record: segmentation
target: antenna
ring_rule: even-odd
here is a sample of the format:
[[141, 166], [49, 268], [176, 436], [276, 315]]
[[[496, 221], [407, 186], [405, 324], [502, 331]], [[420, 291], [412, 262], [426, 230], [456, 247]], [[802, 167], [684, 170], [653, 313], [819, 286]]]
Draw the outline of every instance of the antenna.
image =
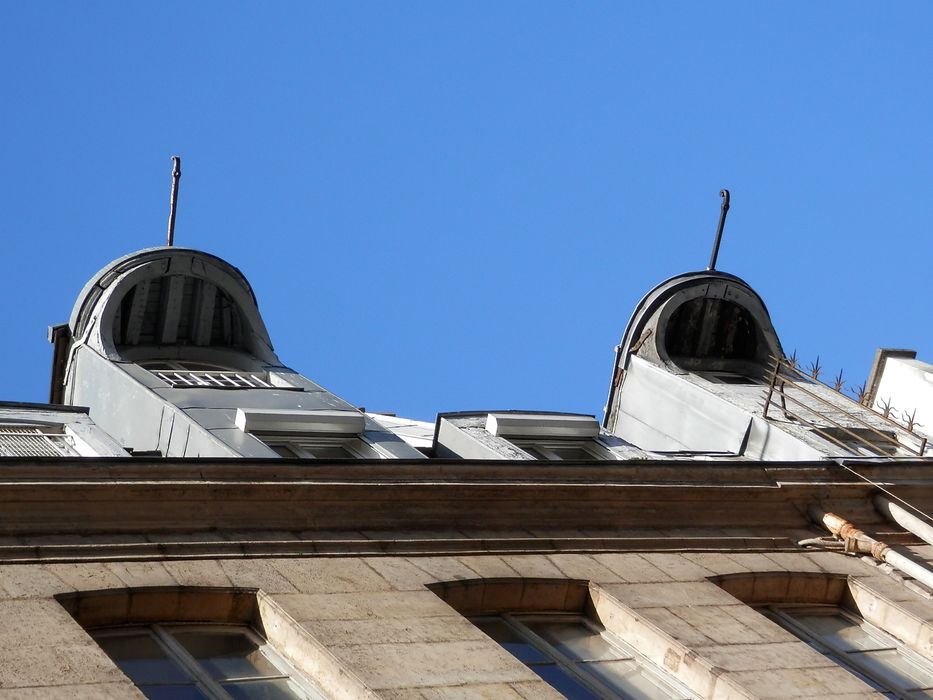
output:
[[176, 215], [178, 191], [181, 174], [181, 160], [180, 156], [172, 156], [173, 165], [172, 178], [172, 184], [170, 200], [170, 214], [168, 223], [167, 242], [167, 246], [171, 247], [174, 243], [174, 234]]
[[721, 207], [721, 213], [719, 221], [715, 240], [709, 264], [707, 269], [710, 271], [715, 270], [720, 246], [726, 217], [730, 204], [730, 192], [726, 189], [721, 189], [720, 194], [723, 200]]

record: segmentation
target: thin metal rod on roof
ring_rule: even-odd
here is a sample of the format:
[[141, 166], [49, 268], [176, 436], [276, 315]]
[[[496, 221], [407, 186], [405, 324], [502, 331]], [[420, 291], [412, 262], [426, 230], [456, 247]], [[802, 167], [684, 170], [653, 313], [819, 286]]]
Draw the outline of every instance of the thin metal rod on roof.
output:
[[170, 201], [170, 214], [168, 223], [167, 242], [167, 246], [173, 246], [174, 242], [174, 234], [176, 215], [178, 191], [181, 174], [181, 160], [180, 156], [172, 156], [173, 165], [172, 178], [172, 185]]
[[721, 207], [721, 212], [715, 240], [709, 264], [707, 269], [711, 271], [716, 269], [716, 265], [724, 227], [725, 221], [730, 204], [730, 192], [726, 189], [721, 189], [720, 194], [723, 200]]

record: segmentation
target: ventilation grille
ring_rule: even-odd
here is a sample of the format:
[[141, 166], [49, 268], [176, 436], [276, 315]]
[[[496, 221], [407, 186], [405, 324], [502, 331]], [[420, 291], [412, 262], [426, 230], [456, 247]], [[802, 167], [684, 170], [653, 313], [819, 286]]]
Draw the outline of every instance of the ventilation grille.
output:
[[70, 438], [52, 427], [34, 426], [0, 425], [0, 456], [11, 457], [49, 456], [53, 457], [66, 456], [74, 456], [78, 454], [75, 449]]
[[209, 372], [150, 370], [157, 377], [172, 387], [236, 389], [246, 388], [269, 389], [276, 388], [267, 382], [264, 374], [243, 372], [223, 372], [213, 371]]

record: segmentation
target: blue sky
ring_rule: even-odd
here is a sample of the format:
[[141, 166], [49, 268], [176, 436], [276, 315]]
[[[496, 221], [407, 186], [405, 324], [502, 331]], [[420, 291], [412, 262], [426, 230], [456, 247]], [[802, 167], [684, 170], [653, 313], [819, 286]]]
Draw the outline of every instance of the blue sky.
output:
[[3, 207], [5, 331], [0, 350], [0, 400], [47, 401], [50, 355], [45, 326], [66, 321], [83, 283], [110, 259], [164, 242], [172, 153], [184, 157], [176, 243], [217, 253], [242, 269], [252, 282], [281, 359], [359, 406], [427, 419], [445, 410], [520, 408], [580, 411], [601, 415], [615, 346], [639, 297], [663, 278], [706, 266], [719, 212], [718, 190], [728, 186], [733, 199], [718, 267], [743, 277], [765, 297], [786, 350], [863, 382], [877, 346], [909, 347], [933, 361], [930, 282], [933, 218], [933, 4], [916, 2], [656, 3], [450, 2], [244, 3], [7, 2], [0, 5], [3, 161], [0, 177]]

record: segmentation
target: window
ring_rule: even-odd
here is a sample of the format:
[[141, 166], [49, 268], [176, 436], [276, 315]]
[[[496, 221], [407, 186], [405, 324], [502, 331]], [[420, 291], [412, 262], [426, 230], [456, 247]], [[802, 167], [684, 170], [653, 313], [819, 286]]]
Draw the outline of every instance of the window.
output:
[[833, 605], [810, 606], [768, 606], [762, 610], [767, 616], [823, 654], [890, 698], [916, 699], [933, 697], [933, 664], [905, 647], [897, 640], [865, 621], [862, 617]]
[[532, 441], [512, 440], [513, 443], [535, 459], [554, 460], [596, 460], [613, 459], [611, 453], [595, 440], [554, 440], [544, 441], [536, 440]]
[[12, 457], [27, 456], [76, 456], [80, 453], [75, 448], [75, 444], [72, 438], [64, 433], [62, 426], [51, 426], [12, 424], [0, 424], [0, 456]]
[[640, 656], [634, 649], [590, 619], [576, 614], [549, 613], [543, 614], [482, 616], [471, 618], [472, 622], [516, 657], [569, 700], [593, 700], [693, 698], [691, 693], [663, 675], [662, 671]]
[[331, 437], [314, 435], [305, 436], [295, 435], [264, 435], [260, 434], [255, 436], [281, 457], [288, 458], [323, 459], [378, 458], [381, 457], [375, 450], [359, 438], [336, 436]]
[[245, 625], [183, 625], [153, 624], [144, 626], [117, 627], [92, 630], [91, 635], [117, 665], [136, 685], [146, 697], [159, 700], [246, 700], [255, 698], [265, 700], [320, 700], [326, 696], [304, 679], [297, 679], [292, 669], [258, 634]]

